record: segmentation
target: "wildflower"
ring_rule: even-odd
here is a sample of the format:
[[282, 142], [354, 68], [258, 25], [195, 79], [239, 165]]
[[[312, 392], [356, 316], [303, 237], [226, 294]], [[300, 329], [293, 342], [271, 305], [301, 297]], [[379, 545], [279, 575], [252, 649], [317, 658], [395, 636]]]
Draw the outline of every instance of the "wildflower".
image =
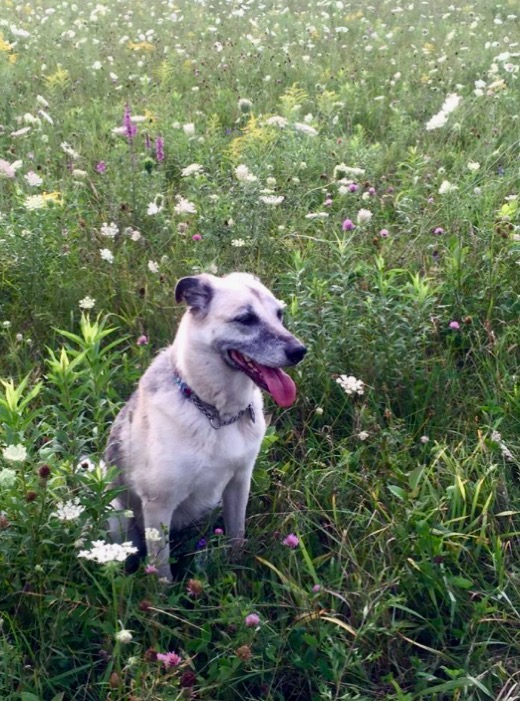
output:
[[106, 222], [101, 225], [100, 234], [105, 237], [113, 239], [115, 238], [119, 231], [118, 226], [113, 222], [108, 225]]
[[357, 222], [359, 225], [363, 225], [369, 222], [373, 216], [372, 212], [369, 210], [365, 209], [361, 209], [358, 211], [357, 218]]
[[186, 136], [193, 136], [195, 133], [195, 125], [192, 123], [188, 123], [183, 125], [183, 130]]
[[27, 451], [25, 447], [21, 444], [17, 444], [15, 445], [9, 445], [2, 450], [3, 455], [4, 459], [13, 462], [24, 462], [27, 458]]
[[153, 216], [159, 213], [163, 210], [163, 205], [158, 203], [159, 202], [155, 201], [148, 204], [147, 213], [149, 216]]
[[317, 212], [313, 213], [309, 213], [305, 215], [305, 218], [310, 220], [319, 219], [325, 219], [329, 217], [329, 213], [325, 212]]
[[107, 166], [105, 161], [100, 161], [96, 164], [95, 169], [97, 173], [102, 174], [106, 172], [106, 170]]
[[145, 531], [145, 538], [147, 542], [159, 542], [163, 539], [162, 538], [161, 534], [158, 529], [154, 528], [146, 528]]
[[429, 438], [427, 435], [424, 435], [420, 437], [420, 441], [423, 445], [424, 444], [428, 443], [430, 439]]
[[266, 195], [262, 196], [259, 197], [260, 201], [268, 205], [273, 206], [277, 206], [283, 202], [285, 198], [284, 196]]
[[181, 196], [177, 196], [177, 203], [174, 208], [175, 213], [180, 214], [185, 214], [183, 213], [192, 214], [196, 214], [196, 207], [192, 202]]
[[254, 175], [253, 175], [247, 166], [242, 164], [235, 168], [234, 172], [236, 178], [239, 182], [248, 183], [256, 182], [259, 179]]
[[16, 471], [9, 468], [4, 469], [0, 470], [0, 489], [7, 489], [11, 487], [15, 484], [16, 480]]
[[139, 346], [147, 345], [148, 343], [148, 338], [147, 336], [143, 334], [137, 338], [136, 343]]
[[111, 250], [107, 248], [102, 248], [104, 249], [99, 249], [100, 254], [102, 259], [110, 264], [114, 263], [114, 256]]
[[252, 657], [252, 652], [250, 646], [246, 644], [244, 644], [236, 649], [235, 653], [241, 660], [245, 661], [249, 661]]
[[43, 179], [39, 176], [33, 171], [30, 171], [26, 174], [25, 174], [24, 178], [29, 186], [34, 187], [40, 186], [43, 182]]
[[451, 93], [446, 99], [442, 106], [440, 111], [429, 120], [426, 125], [426, 130], [431, 131], [442, 127], [446, 124], [449, 114], [457, 108], [461, 99], [456, 93]]
[[455, 185], [451, 183], [447, 180], [444, 180], [441, 184], [439, 188], [439, 194], [445, 194], [458, 190], [458, 186]]
[[15, 177], [16, 171], [16, 164], [22, 165], [22, 162], [20, 161], [11, 164], [7, 161], [3, 159], [0, 159], [0, 175], [1, 175], [7, 178], [11, 178]]
[[350, 231], [356, 228], [354, 223], [349, 219], [348, 218], [343, 221], [342, 227], [343, 231]]
[[260, 624], [260, 618], [257, 614], [253, 613], [250, 613], [252, 614], [248, 614], [245, 618], [245, 625], [248, 627], [254, 627]]
[[98, 60], [99, 61], [95, 61], [92, 65], [92, 70], [97, 71], [101, 69], [102, 67], [102, 63]]
[[159, 272], [159, 265], [156, 261], [150, 260], [148, 262], [148, 268], [151, 273], [156, 274]]
[[79, 301], [78, 305], [81, 309], [85, 310], [89, 310], [93, 308], [95, 306], [96, 300], [89, 296], [85, 297]]
[[41, 195], [32, 195], [25, 198], [24, 204], [25, 208], [29, 210], [34, 210], [43, 208], [46, 206], [46, 202], [45, 198]]
[[336, 165], [333, 172], [333, 176], [335, 180], [339, 180], [345, 178], [349, 176], [361, 176], [365, 175], [365, 170], [361, 168], [355, 167], [349, 167], [343, 163]]
[[49, 104], [43, 96], [39, 95], [37, 95], [36, 98], [37, 103], [41, 106], [45, 108], [49, 108]]
[[80, 504], [80, 500], [76, 497], [75, 499], [64, 502], [59, 502], [57, 505], [57, 511], [51, 515], [62, 521], [74, 521], [85, 511], [85, 507]]
[[183, 659], [176, 653], [172, 651], [173, 652], [161, 653], [157, 653], [156, 658], [159, 661], [163, 662], [164, 667], [167, 669], [178, 666]]
[[479, 170], [480, 168], [480, 163], [473, 161], [469, 161], [467, 165], [467, 167], [470, 171], [474, 172]]
[[357, 436], [359, 440], [364, 441], [369, 437], [369, 433], [366, 431], [361, 431]]
[[40, 478], [45, 480], [46, 479], [50, 476], [51, 470], [49, 466], [50, 465], [44, 464], [38, 469], [38, 474]]
[[292, 549], [294, 549], [298, 547], [299, 543], [299, 539], [296, 535], [291, 533], [291, 534], [287, 535], [285, 539], [282, 542], [284, 545]]
[[304, 123], [295, 123], [294, 126], [296, 130], [309, 136], [317, 136], [318, 134], [318, 130], [308, 124]]
[[364, 393], [364, 383], [360, 380], [356, 379], [354, 376], [340, 375], [336, 380], [336, 381], [347, 395], [354, 395], [352, 394], [363, 395]]
[[159, 135], [156, 139], [155, 144], [155, 152], [156, 158], [158, 162], [162, 162], [163, 161], [165, 157], [164, 150], [164, 138], [160, 136]]
[[203, 585], [200, 580], [191, 578], [187, 583], [187, 591], [189, 596], [196, 598], [203, 593]]
[[123, 644], [127, 644], [131, 642], [133, 638], [133, 636], [130, 630], [123, 629], [119, 631], [114, 636], [116, 641]]
[[128, 556], [137, 552], [138, 548], [134, 546], [132, 542], [125, 542], [121, 544], [115, 543], [108, 543], [102, 540], [97, 540], [92, 543], [90, 550], [83, 550], [79, 552], [78, 557], [94, 561], [100, 564], [119, 562], [124, 562]]
[[197, 163], [193, 163], [181, 170], [181, 177], [188, 177], [194, 175], [200, 175], [203, 171], [203, 166]]
[[33, 128], [30, 126], [26, 126], [10, 133], [10, 136], [15, 138], [17, 137], [26, 135]]
[[61, 149], [74, 160], [76, 160], [79, 158], [79, 154], [66, 142], [62, 142], [60, 145]]
[[458, 321], [454, 320], [449, 323], [449, 328], [453, 330], [460, 330], [460, 324]]
[[243, 247], [246, 245], [246, 241], [244, 239], [240, 238], [238, 239], [234, 239], [231, 241], [231, 245], [234, 247], [238, 248]]
[[150, 563], [147, 563], [145, 567], [145, 573], [148, 574], [153, 575], [151, 574], [156, 574], [159, 572], [158, 568], [154, 565]]
[[242, 98], [238, 100], [238, 107], [241, 112], [246, 113], [250, 112], [252, 108], [252, 101], [248, 99], [244, 98]]
[[324, 410], [322, 407], [318, 406], [315, 410], [315, 414], [318, 416], [322, 416], [324, 412]]
[[271, 117], [266, 120], [265, 124], [269, 126], [275, 126], [280, 128], [284, 128], [288, 125], [288, 120], [285, 118], [281, 116], [276, 115]]
[[214, 534], [218, 536], [220, 536], [224, 534], [224, 532], [222, 528], [215, 528], [214, 530]]
[[388, 238], [390, 234], [390, 232], [385, 228], [384, 228], [380, 230], [379, 235], [383, 238]]
[[445, 230], [441, 227], [436, 227], [433, 232], [436, 235], [441, 235], [445, 233]]
[[125, 107], [123, 119], [123, 132], [130, 144], [135, 137], [137, 133], [137, 128], [132, 122], [130, 109], [128, 104], [126, 104]]
[[321, 585], [319, 584], [315, 584], [312, 588], [313, 593], [317, 593], [321, 591]]

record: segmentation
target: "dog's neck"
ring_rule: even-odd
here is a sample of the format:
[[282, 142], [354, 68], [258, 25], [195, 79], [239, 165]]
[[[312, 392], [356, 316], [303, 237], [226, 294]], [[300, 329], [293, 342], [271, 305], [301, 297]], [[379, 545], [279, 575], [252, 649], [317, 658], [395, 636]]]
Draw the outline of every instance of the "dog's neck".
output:
[[223, 419], [236, 414], [252, 403], [260, 390], [256, 386], [244, 373], [230, 368], [220, 356], [214, 350], [207, 347], [195, 347], [189, 340], [189, 335], [183, 333], [180, 326], [179, 331], [171, 348], [172, 360], [172, 371], [176, 371], [184, 382], [205, 402], [215, 407]]

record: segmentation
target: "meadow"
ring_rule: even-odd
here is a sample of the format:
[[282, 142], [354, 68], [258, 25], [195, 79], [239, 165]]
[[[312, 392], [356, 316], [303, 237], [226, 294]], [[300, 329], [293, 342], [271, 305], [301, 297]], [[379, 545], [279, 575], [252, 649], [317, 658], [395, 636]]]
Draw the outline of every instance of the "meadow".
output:
[[[302, 701], [514, 701], [520, 698], [519, 320], [520, 316], [520, 11], [515, 0], [348, 2], [344, 0], [174, 0], [36, 1], [0, 0], [0, 697], [1, 701], [171, 701], [178, 699]], [[292, 372], [298, 388], [297, 404], [285, 411], [266, 400], [270, 424], [257, 466], [248, 511], [248, 545], [241, 562], [230, 562], [218, 514], [177, 543], [183, 565], [173, 586], [159, 581], [151, 566], [125, 576], [119, 553], [107, 545], [106, 517], [113, 495], [101, 460], [111, 422], [155, 353], [171, 340], [182, 311], [172, 295], [178, 278], [202, 271], [222, 275], [235, 270], [252, 271], [286, 303], [287, 326], [309, 346], [306, 360]]]

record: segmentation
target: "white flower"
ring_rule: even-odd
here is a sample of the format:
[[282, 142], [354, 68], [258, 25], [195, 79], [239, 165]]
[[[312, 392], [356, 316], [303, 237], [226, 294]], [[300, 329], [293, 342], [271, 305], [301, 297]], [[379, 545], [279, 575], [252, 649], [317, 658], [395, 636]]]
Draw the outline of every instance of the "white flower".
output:
[[151, 273], [156, 274], [159, 272], [159, 265], [156, 261], [150, 260], [148, 262], [148, 268]]
[[53, 120], [47, 112], [42, 109], [39, 109], [38, 112], [49, 124], [54, 125], [54, 121]]
[[365, 175], [365, 170], [361, 168], [357, 167], [350, 167], [343, 163], [336, 165], [333, 172], [333, 177], [337, 180], [342, 179], [350, 175], [355, 176], [361, 176]]
[[448, 95], [439, 112], [435, 115], [427, 122], [426, 127], [428, 131], [440, 128], [446, 124], [449, 113], [450, 115], [458, 106], [461, 99], [457, 94], [453, 93]]
[[435, 129], [442, 128], [446, 123], [449, 116], [442, 111], [432, 117], [426, 124], [426, 130], [430, 131]]
[[163, 210], [163, 205], [159, 204], [155, 201], [148, 204], [147, 213], [149, 216], [153, 216], [159, 213]]
[[95, 61], [92, 65], [92, 70], [97, 71], [101, 69], [102, 67], [102, 63], [99, 61]]
[[308, 219], [312, 220], [317, 219], [324, 219], [329, 217], [329, 213], [325, 212], [317, 212], [315, 213], [309, 213], [305, 215], [305, 218]]
[[17, 137], [22, 136], [26, 134], [30, 131], [31, 131], [32, 127], [28, 126], [27, 126], [12, 132], [10, 134], [11, 137]]
[[362, 225], [369, 222], [373, 216], [372, 212], [370, 210], [361, 208], [358, 212], [357, 215], [357, 224]]
[[280, 128], [284, 128], [288, 125], [288, 120], [282, 116], [274, 115], [266, 120], [265, 124], [269, 126], [275, 126]]
[[78, 557], [97, 562], [101, 564], [116, 562], [124, 562], [129, 555], [137, 552], [138, 548], [134, 546], [132, 542], [125, 542], [121, 544], [115, 543], [108, 543], [102, 540], [98, 540], [93, 542], [90, 550], [83, 550], [79, 552]]
[[253, 104], [251, 100], [244, 98], [242, 98], [238, 100], [238, 106], [241, 111], [245, 113], [250, 111], [252, 107], [252, 103]]
[[195, 134], [195, 125], [192, 123], [188, 123], [183, 125], [183, 129], [184, 133], [188, 136], [191, 136]]
[[284, 196], [268, 195], [264, 195], [259, 198], [260, 201], [268, 205], [273, 206], [277, 206], [281, 204], [284, 200], [285, 198]]
[[479, 170], [480, 168], [480, 163], [473, 161], [469, 161], [467, 165], [467, 167], [469, 170], [474, 172]]
[[131, 631], [124, 629], [123, 629], [119, 631], [114, 636], [116, 641], [123, 644], [127, 644], [131, 642], [133, 638]]
[[240, 238], [238, 239], [234, 239], [231, 241], [231, 245], [234, 247], [238, 248], [243, 247], [246, 245], [246, 241], [244, 239]]
[[177, 203], [174, 208], [175, 213], [180, 214], [184, 213], [191, 214], [195, 214], [197, 210], [194, 204], [190, 201], [186, 199], [181, 196], [177, 196]]
[[424, 444], [428, 443], [430, 439], [429, 438], [427, 435], [423, 435], [422, 437], [421, 435], [420, 441], [423, 445]]
[[276, 186], [276, 178], [272, 177], [268, 177], [266, 180], [266, 184], [268, 188], [272, 188]]
[[181, 177], [188, 177], [192, 175], [197, 175], [201, 174], [203, 170], [203, 166], [197, 163], [193, 163], [181, 170]]
[[95, 305], [96, 300], [89, 296], [85, 297], [79, 301], [78, 305], [81, 309], [88, 310], [92, 309]]
[[305, 123], [295, 123], [294, 126], [296, 130], [310, 136], [317, 136], [318, 134], [318, 130], [313, 127]]
[[160, 542], [162, 539], [161, 533], [155, 528], [145, 528], [145, 537], [146, 541], [151, 542]]
[[40, 209], [46, 207], [46, 201], [42, 195], [33, 195], [26, 197], [24, 203], [25, 209], [31, 210]]
[[60, 145], [61, 149], [74, 160], [78, 159], [79, 158], [79, 154], [75, 151], [73, 149], [67, 142], [62, 142]]
[[103, 260], [111, 264], [114, 262], [114, 256], [111, 250], [107, 248], [102, 248], [104, 249], [99, 249], [100, 254], [102, 259]]
[[359, 440], [364, 441], [369, 437], [369, 433], [366, 431], [361, 431], [357, 436]]
[[446, 194], [453, 191], [458, 190], [458, 186], [455, 185], [449, 182], [448, 180], [444, 180], [441, 184], [439, 188], [439, 194]]
[[236, 179], [240, 182], [249, 183], [258, 181], [258, 178], [254, 175], [253, 175], [247, 166], [243, 164], [237, 166], [234, 171]]
[[4, 488], [7, 489], [11, 487], [15, 484], [16, 480], [16, 471], [9, 468], [4, 469], [0, 470], [0, 489]]
[[79, 169], [73, 169], [72, 173], [73, 177], [79, 180], [85, 179], [86, 178], [88, 174], [86, 171]]
[[62, 521], [71, 521], [75, 520], [85, 511], [85, 507], [80, 504], [79, 498], [76, 497], [75, 499], [64, 502], [58, 502], [56, 512], [51, 515]]
[[33, 171], [29, 171], [24, 177], [29, 186], [34, 187], [40, 186], [43, 182], [43, 179], [39, 176]]
[[2, 450], [4, 459], [14, 462], [24, 462], [27, 457], [27, 451], [25, 447], [21, 444], [14, 445], [9, 445]]
[[347, 395], [351, 395], [355, 394], [362, 395], [364, 394], [364, 383], [353, 376], [341, 375], [336, 379], [336, 381]]
[[43, 96], [39, 95], [37, 95], [36, 98], [37, 103], [41, 106], [45, 108], [49, 108], [49, 104]]
[[113, 239], [115, 238], [119, 231], [118, 226], [113, 222], [109, 224], [105, 222], [101, 226], [100, 230], [100, 234], [105, 237]]

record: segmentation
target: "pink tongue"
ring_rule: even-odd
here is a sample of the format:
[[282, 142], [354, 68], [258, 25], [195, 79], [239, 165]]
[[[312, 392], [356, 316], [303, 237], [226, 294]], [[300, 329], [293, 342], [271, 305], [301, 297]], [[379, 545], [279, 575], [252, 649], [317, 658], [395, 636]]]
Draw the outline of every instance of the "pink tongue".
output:
[[294, 382], [288, 374], [278, 368], [273, 368], [257, 364], [257, 366], [260, 370], [269, 392], [280, 407], [288, 407], [293, 404], [296, 398], [296, 387]]

